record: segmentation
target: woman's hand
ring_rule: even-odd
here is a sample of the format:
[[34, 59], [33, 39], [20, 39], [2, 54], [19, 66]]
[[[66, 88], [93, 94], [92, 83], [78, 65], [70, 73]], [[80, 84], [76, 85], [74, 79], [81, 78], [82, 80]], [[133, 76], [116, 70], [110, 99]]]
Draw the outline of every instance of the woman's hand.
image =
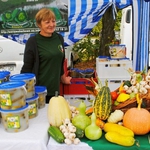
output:
[[61, 82], [64, 84], [71, 84], [71, 81], [72, 77], [68, 76], [67, 77], [64, 73], [61, 77]]

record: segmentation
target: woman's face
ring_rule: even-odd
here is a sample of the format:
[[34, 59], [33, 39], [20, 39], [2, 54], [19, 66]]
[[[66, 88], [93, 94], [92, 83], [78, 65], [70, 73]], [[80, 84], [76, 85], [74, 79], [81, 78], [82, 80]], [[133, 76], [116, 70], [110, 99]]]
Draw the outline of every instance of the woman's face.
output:
[[47, 37], [52, 35], [52, 34], [55, 30], [56, 26], [56, 22], [55, 19], [50, 19], [48, 20], [43, 20], [45, 21], [42, 20], [40, 25], [39, 26], [40, 30], [40, 34], [44, 36], [48, 36]]

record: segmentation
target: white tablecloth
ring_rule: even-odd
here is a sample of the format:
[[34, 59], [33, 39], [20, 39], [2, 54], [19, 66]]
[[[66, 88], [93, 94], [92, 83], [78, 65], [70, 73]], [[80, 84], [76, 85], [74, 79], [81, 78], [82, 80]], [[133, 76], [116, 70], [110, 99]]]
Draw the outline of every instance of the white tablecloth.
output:
[[83, 142], [81, 142], [77, 145], [72, 144], [70, 145], [57, 143], [54, 139], [50, 137], [47, 147], [48, 150], [93, 150], [92, 147], [91, 147], [87, 144]]
[[43, 107], [45, 108], [39, 109], [38, 116], [34, 118], [30, 119], [29, 120], [29, 126], [26, 130], [16, 133], [10, 133], [5, 131], [2, 125], [2, 123], [0, 123], [0, 150], [47, 150], [47, 145], [49, 138], [47, 130], [48, 130], [49, 125], [47, 117], [47, 106]]

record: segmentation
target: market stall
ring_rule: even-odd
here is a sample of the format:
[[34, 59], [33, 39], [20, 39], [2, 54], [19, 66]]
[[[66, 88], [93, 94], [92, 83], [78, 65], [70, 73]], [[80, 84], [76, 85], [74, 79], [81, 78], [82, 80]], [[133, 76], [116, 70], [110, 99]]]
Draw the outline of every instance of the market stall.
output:
[[[79, 149], [92, 150], [99, 150], [100, 148], [104, 150], [111, 149], [118, 150], [127, 149], [135, 149], [139, 150], [143, 149], [148, 150], [150, 142], [149, 134], [139, 135], [134, 135], [135, 141], [132, 146], [123, 146], [118, 144], [114, 144], [106, 140], [104, 136], [104, 130], [102, 133], [102, 137], [100, 137], [96, 140], [91, 140], [85, 137], [80, 139], [81, 141], [78, 145], [73, 144], [57, 143], [51, 136], [49, 139], [48, 130], [49, 124], [47, 114], [47, 106], [44, 108], [39, 110], [38, 116], [34, 118], [29, 120], [29, 127], [25, 130], [21, 132], [15, 133], [7, 133], [0, 123], [0, 149], [5, 150], [11, 149], [20, 150], [20, 149], [27, 150], [55, 150], [59, 149], [66, 150], [75, 149], [75, 150]], [[81, 33], [80, 38], [84, 36], [88, 32], [90, 31], [92, 27], [96, 24], [107, 8], [112, 5], [115, 6], [115, 1], [112, 0], [109, 4], [107, 1], [103, 1], [104, 10], [101, 10], [101, 5], [99, 6], [96, 2], [96, 12], [91, 11], [95, 8], [93, 7], [95, 3], [93, 2], [92, 8], [89, 9], [88, 13], [79, 10], [78, 7], [73, 7], [78, 5], [76, 1], [70, 1], [70, 14], [71, 18], [69, 18], [70, 28], [70, 32], [61, 34], [66, 38], [66, 44], [71, 44], [75, 42], [79, 39], [79, 33]], [[95, 104], [96, 109], [102, 114], [99, 108], [105, 108], [104, 113], [107, 118], [101, 120], [105, 120], [106, 123], [107, 121], [108, 116], [111, 112], [111, 105], [112, 107], [111, 99], [109, 91], [104, 89], [105, 94], [97, 92], [99, 94], [97, 100], [104, 105]], [[57, 104], [56, 106], [54, 102], [52, 107], [50, 108], [54, 108], [53, 112], [56, 113], [57, 119], [61, 120], [59, 118], [64, 112], [62, 106]], [[139, 39], [135, 39], [134, 46], [136, 49], [136, 56], [134, 56], [134, 63], [140, 59], [136, 60], [138, 53], [139, 57], [143, 55], [137, 52], [137, 45]], [[120, 5], [120, 1], [116, 1], [116, 4], [121, 7], [124, 7], [132, 4], [132, 1], [126, 1], [126, 5], [122, 2]], [[143, 6], [147, 6], [145, 10], [149, 10], [149, 6], [144, 3], [135, 1], [133, 3], [135, 9], [135, 5], [140, 8], [138, 4], [143, 4]], [[145, 54], [147, 54], [146, 50], [148, 45], [146, 41], [144, 46], [140, 45], [141, 50], [140, 51], [142, 54], [142, 47], [144, 50]], [[147, 55], [145, 55], [144, 63], [140, 66], [137, 67], [140, 71], [147, 62]], [[93, 17], [97, 17], [94, 22], [88, 22], [87, 18], [90, 18], [92, 12]], [[93, 25], [88, 29], [82, 21], [82, 19], [86, 22]], [[108, 96], [109, 104], [106, 101], [105, 96]], [[85, 18], [83, 17], [77, 17], [84, 13]], [[78, 29], [79, 25], [82, 26], [82, 30]], [[129, 66], [132, 66], [132, 62], [128, 62]], [[141, 43], [144, 43], [145, 39], [144, 37]], [[125, 77], [120, 79], [121, 81], [125, 80]], [[88, 6], [87, 3], [81, 3], [83, 4]], [[51, 112], [50, 117], [54, 116]], [[136, 37], [137, 36], [138, 32], [135, 32]], [[139, 27], [134, 30], [139, 30]], [[144, 32], [148, 30], [145, 28]], [[78, 16], [74, 16], [76, 13]], [[135, 23], [137, 20], [135, 17]], [[100, 62], [99, 65], [103, 65]], [[107, 75], [110, 75], [108, 71]], [[61, 109], [61, 113], [58, 111]], [[68, 95], [71, 93], [69, 91]], [[57, 111], [55, 112], [57, 106]], [[70, 117], [72, 115], [69, 113]], [[95, 19], [91, 19], [92, 21]], [[147, 34], [146, 37], [147, 39]], [[123, 70], [124, 72], [124, 67]]]

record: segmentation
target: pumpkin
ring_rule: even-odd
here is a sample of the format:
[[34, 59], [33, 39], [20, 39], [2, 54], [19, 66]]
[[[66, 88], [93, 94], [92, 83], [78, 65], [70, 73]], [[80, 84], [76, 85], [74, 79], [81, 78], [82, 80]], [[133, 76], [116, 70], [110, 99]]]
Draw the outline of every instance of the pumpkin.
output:
[[99, 92], [95, 99], [94, 104], [94, 111], [96, 115], [96, 117], [100, 119], [101, 120], [106, 120], [109, 116], [111, 112], [112, 104], [111, 96], [109, 87], [107, 85], [107, 81], [105, 86], [102, 86], [102, 87]]
[[144, 108], [141, 108], [142, 99], [139, 99], [139, 97], [138, 99], [139, 95], [137, 95], [138, 106], [137, 108], [131, 108], [126, 111], [123, 118], [123, 125], [128, 128], [132, 130], [133, 131], [135, 135], [142, 135], [147, 134], [150, 130], [150, 115], [149, 111]]
[[51, 98], [48, 105], [48, 120], [50, 125], [58, 127], [64, 123], [62, 122], [66, 119], [71, 119], [71, 112], [69, 106], [69, 105], [63, 96], [55, 96]]

